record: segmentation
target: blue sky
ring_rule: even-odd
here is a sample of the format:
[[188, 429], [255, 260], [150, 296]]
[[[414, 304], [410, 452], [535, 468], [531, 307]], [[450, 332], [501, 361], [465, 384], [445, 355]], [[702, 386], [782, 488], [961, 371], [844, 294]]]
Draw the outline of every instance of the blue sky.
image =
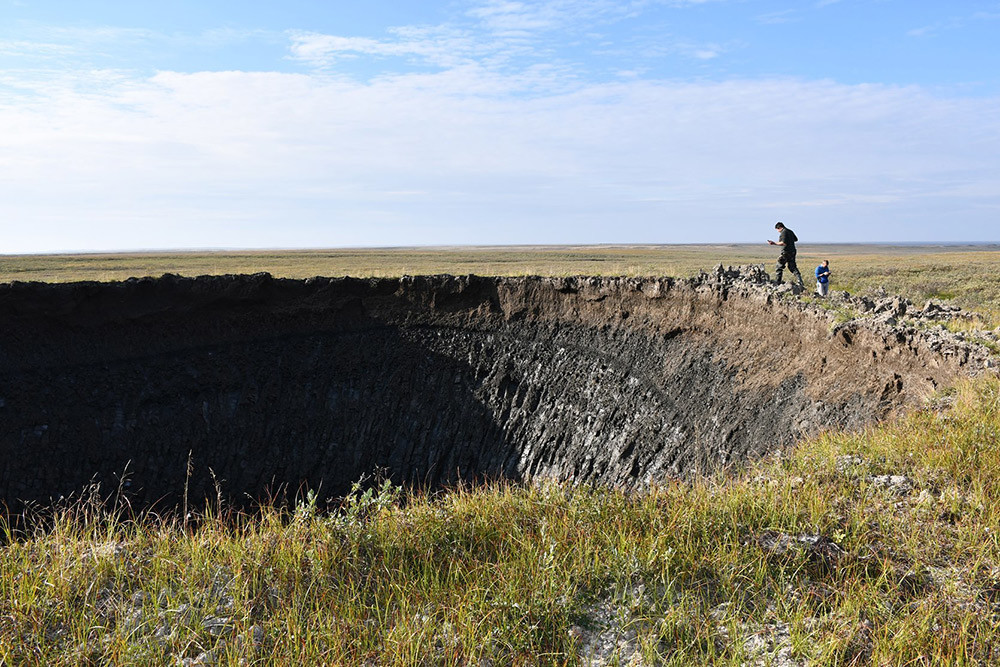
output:
[[0, 0], [0, 252], [127, 249], [575, 243], [763, 242], [782, 219], [806, 242], [1000, 241], [1000, 48], [1000, 0], [941, 3], [923, 0], [586, 0], [398, 2], [125, 2]]

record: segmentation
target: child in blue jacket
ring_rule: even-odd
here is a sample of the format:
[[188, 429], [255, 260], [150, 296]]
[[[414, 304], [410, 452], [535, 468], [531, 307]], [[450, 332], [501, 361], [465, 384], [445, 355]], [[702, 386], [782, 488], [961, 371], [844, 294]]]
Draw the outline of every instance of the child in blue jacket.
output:
[[825, 297], [829, 295], [829, 279], [830, 275], [829, 264], [829, 260], [823, 260], [821, 264], [816, 268], [815, 272], [817, 283], [816, 291], [818, 296]]

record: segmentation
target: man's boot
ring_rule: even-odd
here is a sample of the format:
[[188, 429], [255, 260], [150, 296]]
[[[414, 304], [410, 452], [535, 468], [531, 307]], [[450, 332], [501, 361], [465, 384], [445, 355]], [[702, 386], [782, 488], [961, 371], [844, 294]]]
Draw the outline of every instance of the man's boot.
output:
[[777, 285], [782, 283], [783, 271], [783, 267], [776, 267], [775, 273], [775, 277], [773, 281], [773, 284]]
[[799, 270], [796, 269], [794, 272], [795, 277], [797, 278], [799, 287], [803, 289], [804, 289], [804, 282]]

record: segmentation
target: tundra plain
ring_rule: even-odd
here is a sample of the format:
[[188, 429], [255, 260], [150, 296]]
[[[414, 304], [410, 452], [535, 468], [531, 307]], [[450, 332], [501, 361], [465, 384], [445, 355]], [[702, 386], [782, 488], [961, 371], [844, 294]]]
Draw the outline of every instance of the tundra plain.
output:
[[[763, 243], [757, 244], [457, 247], [387, 248], [312, 250], [103, 253], [0, 256], [0, 282], [21, 281], [65, 282], [86, 280], [107, 281], [172, 273], [188, 276], [268, 272], [275, 277], [302, 278], [321, 276], [388, 277], [438, 274], [500, 276], [693, 276], [716, 265], [762, 264], [771, 272], [778, 252]], [[798, 259], [807, 284], [816, 265], [823, 259], [830, 259], [833, 272], [833, 289], [862, 293], [881, 289], [918, 301], [929, 298], [947, 299], [963, 307], [989, 311], [1000, 310], [1000, 280], [996, 280], [996, 267], [1000, 259], [1000, 245], [938, 245], [816, 244], [800, 243]]]
[[[416, 492], [375, 480], [328, 504], [307, 492], [245, 511], [214, 497], [197, 512], [133, 511], [125, 487], [81, 490], [78, 495], [6, 520], [0, 527], [0, 663], [11, 664], [625, 665], [996, 664], [1000, 653], [1000, 382], [987, 375], [943, 388], [921, 408], [857, 431], [829, 431], [741, 468], [637, 490], [560, 483], [461, 485], [444, 491]], [[770, 271], [775, 253], [765, 246], [442, 249], [0, 257], [0, 280], [117, 280], [142, 276], [269, 272], [274, 276], [435, 274], [688, 276], [721, 265], [761, 263]], [[798, 259], [806, 280], [820, 258], [831, 259], [835, 290], [941, 300], [975, 313], [946, 324], [959, 332], [994, 329], [1000, 308], [997, 247], [802, 246]]]

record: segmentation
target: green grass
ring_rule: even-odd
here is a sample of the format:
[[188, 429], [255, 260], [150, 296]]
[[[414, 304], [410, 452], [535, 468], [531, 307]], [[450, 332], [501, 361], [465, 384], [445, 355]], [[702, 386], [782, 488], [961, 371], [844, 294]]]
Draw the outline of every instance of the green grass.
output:
[[[744, 471], [664, 485], [642, 493], [554, 484], [456, 489], [436, 495], [407, 494], [389, 485], [352, 496], [333, 508], [319, 508], [306, 496], [292, 512], [271, 506], [249, 515], [216, 507], [186, 524], [180, 517], [134, 516], [89, 497], [68, 505], [22, 534], [8, 533], [0, 555], [0, 658], [8, 665], [166, 664], [212, 652], [218, 664], [576, 665], [600, 638], [621, 637], [620, 659], [637, 652], [650, 664], [763, 664], [780, 651], [809, 664], [905, 665], [996, 664], [1000, 636], [1000, 381], [985, 379], [963, 385], [946, 397], [951, 408], [921, 411], [856, 434], [831, 433], [801, 444], [786, 456], [761, 461]], [[798, 538], [822, 537], [815, 547]]]

